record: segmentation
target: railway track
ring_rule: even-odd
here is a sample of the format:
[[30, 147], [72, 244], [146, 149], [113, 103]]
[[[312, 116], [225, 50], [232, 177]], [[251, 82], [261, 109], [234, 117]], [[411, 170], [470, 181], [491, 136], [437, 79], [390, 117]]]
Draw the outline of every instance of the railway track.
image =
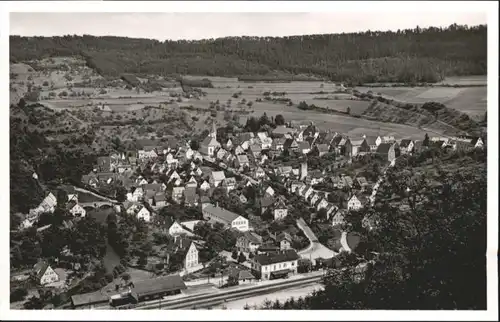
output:
[[265, 294], [293, 287], [310, 285], [317, 283], [321, 280], [322, 275], [318, 275], [298, 280], [286, 281], [282, 283], [270, 285], [264, 285], [255, 287], [232, 290], [217, 294], [204, 294], [187, 298], [172, 300], [167, 302], [158, 300], [153, 303], [149, 302], [142, 305], [135, 306], [133, 309], [185, 309], [208, 308], [225, 302], [226, 301], [231, 301], [248, 297]]

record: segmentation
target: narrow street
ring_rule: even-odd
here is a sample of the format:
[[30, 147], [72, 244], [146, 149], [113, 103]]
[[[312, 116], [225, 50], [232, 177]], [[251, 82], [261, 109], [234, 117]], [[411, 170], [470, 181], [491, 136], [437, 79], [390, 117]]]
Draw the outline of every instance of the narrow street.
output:
[[304, 250], [297, 252], [302, 258], [311, 260], [314, 265], [316, 258], [322, 258], [327, 259], [336, 256], [337, 254], [319, 242], [317, 238], [314, 233], [302, 218], [297, 220], [297, 225], [304, 233], [310, 242], [310, 246]]
[[385, 177], [386, 173], [389, 168], [394, 166], [397, 158], [391, 162], [383, 169], [381, 174], [379, 178], [373, 188], [371, 196], [369, 197], [371, 206], [372, 206], [375, 204], [376, 196], [378, 189], [380, 185], [383, 181]]

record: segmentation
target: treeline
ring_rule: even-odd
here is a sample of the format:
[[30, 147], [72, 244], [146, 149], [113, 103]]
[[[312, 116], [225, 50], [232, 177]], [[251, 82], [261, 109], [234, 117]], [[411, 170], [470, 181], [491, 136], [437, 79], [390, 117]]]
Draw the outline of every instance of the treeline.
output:
[[88, 65], [104, 76], [118, 76], [124, 73], [176, 75], [186, 74], [216, 76], [235, 76], [252, 75], [240, 78], [247, 81], [262, 80], [274, 81], [277, 77], [268, 77], [279, 72], [291, 75], [312, 75], [353, 84], [381, 82], [436, 82], [447, 76], [486, 75], [487, 55], [487, 27], [483, 25], [468, 27], [454, 24], [446, 28], [413, 29], [383, 32], [371, 32], [281, 37], [232, 37], [192, 41], [164, 41], [118, 37], [71, 36], [55, 37], [10, 37], [11, 61], [23, 61], [52, 56], [81, 55], [85, 57]]

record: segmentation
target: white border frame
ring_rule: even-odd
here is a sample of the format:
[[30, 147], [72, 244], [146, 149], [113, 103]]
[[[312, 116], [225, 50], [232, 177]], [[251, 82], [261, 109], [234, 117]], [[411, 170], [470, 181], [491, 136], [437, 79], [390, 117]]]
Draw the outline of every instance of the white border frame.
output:
[[[461, 2], [436, 1], [420, 2], [379, 2], [375, 1], [359, 2], [277, 1], [234, 2], [226, 1], [153, 2], [147, 1], [127, 2], [71, 1], [63, 2], [27, 1], [25, 2], [0, 2], [0, 45], [2, 58], [0, 68], [2, 112], [2, 122], [8, 123], [9, 94], [8, 90], [9, 74], [8, 56], [9, 12], [203, 12], [324, 12], [333, 11], [354, 12], [367, 11], [373, 14], [422, 11], [435, 12], [467, 12], [476, 11], [488, 13], [488, 109], [489, 113], [488, 118], [488, 179], [487, 260], [488, 287], [487, 292], [487, 311], [309, 311], [247, 311], [243, 314], [238, 310], [216, 311], [198, 311], [176, 310], [167, 313], [160, 310], [148, 311], [133, 310], [95, 311], [31, 311], [25, 310], [13, 311], [9, 310], [9, 269], [7, 260], [1, 260], [0, 273], [2, 280], [0, 294], [0, 319], [39, 320], [155, 320], [260, 320], [367, 320], [498, 320], [498, 278], [497, 274], [498, 212], [498, 126], [498, 2]], [[9, 164], [6, 157], [1, 159], [2, 183], [1, 204], [9, 205]], [[9, 248], [9, 234], [3, 233], [1, 247], [2, 258], [8, 258]], [[8, 147], [8, 131], [1, 131], [2, 148]], [[9, 217], [6, 211], [0, 218], [2, 227], [9, 227]]]

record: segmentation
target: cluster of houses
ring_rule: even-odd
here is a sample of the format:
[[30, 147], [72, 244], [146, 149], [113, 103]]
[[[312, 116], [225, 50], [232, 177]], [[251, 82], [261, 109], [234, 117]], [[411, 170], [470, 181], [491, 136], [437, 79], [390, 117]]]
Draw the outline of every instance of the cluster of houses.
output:
[[29, 213], [24, 217], [20, 225], [20, 228], [23, 229], [29, 228], [33, 226], [33, 224], [37, 222], [39, 218], [42, 213], [53, 213], [57, 204], [57, 199], [50, 191], [46, 196], [40, 203], [36, 208], [30, 209]]
[[[137, 151], [121, 152], [98, 158], [95, 169], [82, 177], [82, 184], [98, 191], [101, 187], [117, 185], [126, 188], [125, 200], [121, 205], [126, 213], [146, 222], [153, 222], [158, 211], [173, 202], [187, 207], [200, 207], [204, 220], [242, 232], [236, 243], [237, 251], [256, 254], [250, 259], [251, 274], [244, 275], [243, 279], [251, 280], [251, 276], [267, 279], [297, 271], [298, 255], [292, 246], [293, 238], [288, 233], [272, 234], [265, 239], [254, 232], [246, 215], [235, 213], [212, 203], [210, 198], [215, 190], [221, 188], [229, 195], [236, 195], [242, 204], [247, 204], [247, 198], [241, 191], [245, 186], [259, 184], [260, 193], [256, 199], [261, 214], [270, 213], [273, 220], [281, 220], [288, 216], [287, 200], [275, 192], [271, 186], [264, 187], [269, 173], [274, 173], [284, 184], [289, 193], [300, 197], [317, 212], [323, 209], [333, 226], [342, 225], [349, 211], [361, 209], [367, 201], [364, 193], [370, 191], [372, 186], [364, 177], [330, 176], [323, 170], [308, 171], [307, 161], [302, 161], [298, 169], [288, 166], [269, 167], [269, 162], [285, 152], [290, 156], [315, 155], [320, 157], [331, 153], [348, 159], [370, 153], [379, 155], [389, 162], [394, 161], [398, 154], [411, 154], [423, 148], [422, 142], [409, 139], [396, 140], [393, 136], [370, 136], [350, 137], [337, 132], [321, 131], [314, 125], [278, 126], [270, 132], [247, 132], [231, 135], [219, 143], [215, 123], [210, 133], [199, 145], [198, 151], [191, 149], [189, 142], [182, 144], [174, 140], [167, 141], [163, 146], [147, 146]], [[182, 265], [185, 273], [200, 268], [198, 249], [203, 242], [194, 240], [194, 226], [200, 221], [194, 221], [161, 223], [165, 233], [175, 237], [172, 242], [158, 250], [160, 263], [168, 263], [171, 253], [183, 257]], [[483, 147], [484, 143], [480, 138], [445, 138], [435, 137], [430, 139], [432, 146], [457, 150]], [[351, 192], [346, 203], [331, 203], [327, 194], [312, 187], [327, 180], [337, 189], [348, 187]], [[23, 225], [28, 227], [34, 224], [41, 213], [54, 212], [58, 199], [50, 192], [39, 206], [31, 210]], [[78, 202], [78, 193], [69, 187], [65, 189], [68, 197], [65, 207], [74, 217], [86, 217], [85, 203]], [[57, 274], [46, 264], [37, 266], [37, 276], [41, 284], [55, 281]], [[349, 249], [344, 235], [341, 249]], [[242, 175], [238, 181], [234, 175], [234, 171]], [[204, 166], [204, 160], [210, 164], [215, 166]]]

